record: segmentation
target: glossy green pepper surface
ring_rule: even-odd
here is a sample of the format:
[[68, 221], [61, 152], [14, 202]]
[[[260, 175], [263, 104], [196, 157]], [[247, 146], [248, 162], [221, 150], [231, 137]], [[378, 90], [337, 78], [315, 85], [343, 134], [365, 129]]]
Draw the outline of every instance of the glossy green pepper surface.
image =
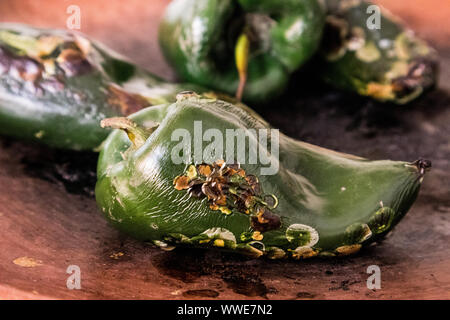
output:
[[280, 1], [268, 0], [176, 0], [170, 3], [160, 26], [159, 33], [160, 44], [167, 60], [183, 80], [202, 85], [230, 94], [236, 93], [239, 85], [239, 74], [235, 66], [234, 51], [240, 35], [244, 34], [248, 36], [250, 49], [248, 61], [247, 81], [243, 94], [243, 101], [250, 103], [260, 103], [274, 98], [283, 91], [289, 79], [290, 74], [311, 57], [319, 45], [324, 24], [324, 9], [317, 0], [286, 0]]
[[115, 52], [81, 34], [62, 30], [40, 29], [23, 25], [9, 24], [0, 24], [0, 133], [25, 139], [39, 141], [54, 147], [81, 150], [91, 150], [99, 146], [109, 133], [99, 126], [99, 121], [106, 117], [127, 115], [150, 105], [174, 101], [177, 93], [186, 89], [203, 91], [198, 86], [183, 84], [173, 84], [167, 83], [143, 69], [133, 64]]
[[[288, 138], [282, 134], [270, 131], [270, 137], [278, 137], [278, 152], [274, 145], [276, 140], [259, 138], [270, 129], [267, 123], [252, 111], [218, 100], [202, 98], [194, 94], [183, 94], [176, 103], [151, 107], [125, 118], [106, 119], [102, 125], [123, 129], [112, 132], [106, 141], [100, 154], [97, 173], [96, 198], [99, 208], [114, 226], [138, 239], [154, 243], [165, 250], [177, 246], [191, 246], [207, 248], [221, 248], [257, 257], [264, 255], [270, 258], [328, 256], [351, 254], [388, 233], [406, 213], [416, 198], [424, 175], [431, 163], [423, 159], [413, 163], [394, 161], [372, 161], [346, 154], [339, 153]], [[257, 149], [268, 157], [278, 170], [267, 175], [262, 168], [268, 168], [261, 160], [254, 163], [238, 158], [244, 154], [251, 155], [250, 137], [242, 150], [227, 149], [223, 154], [208, 148], [231, 131], [239, 130], [256, 132]], [[195, 146], [211, 155], [209, 162], [196, 158]], [[179, 163], [174, 161], [173, 154], [182, 156], [186, 161]], [[180, 142], [189, 147], [180, 149]]]
[[419, 96], [426, 90], [433, 87], [436, 83], [438, 63], [435, 51], [403, 25], [399, 19], [383, 9], [368, 2], [359, 0], [327, 0], [328, 13], [321, 52], [323, 56], [320, 73], [327, 82], [334, 86], [382, 101], [387, 101], [399, 104], [406, 104]]

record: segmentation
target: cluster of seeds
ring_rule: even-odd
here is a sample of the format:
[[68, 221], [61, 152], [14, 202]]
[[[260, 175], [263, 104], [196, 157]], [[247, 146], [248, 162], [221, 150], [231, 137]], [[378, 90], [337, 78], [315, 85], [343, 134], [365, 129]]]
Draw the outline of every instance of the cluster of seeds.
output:
[[180, 190], [188, 190], [192, 197], [201, 198], [207, 197], [211, 209], [220, 211], [224, 214], [240, 213], [249, 215], [252, 228], [259, 234], [270, 230], [278, 229], [281, 225], [280, 217], [271, 212], [278, 204], [278, 199], [273, 195], [264, 195], [258, 178], [250, 174], [246, 174], [245, 170], [241, 168], [239, 164], [227, 164], [224, 160], [219, 160], [211, 164], [189, 165], [184, 175], [177, 176], [173, 181], [175, 189]]

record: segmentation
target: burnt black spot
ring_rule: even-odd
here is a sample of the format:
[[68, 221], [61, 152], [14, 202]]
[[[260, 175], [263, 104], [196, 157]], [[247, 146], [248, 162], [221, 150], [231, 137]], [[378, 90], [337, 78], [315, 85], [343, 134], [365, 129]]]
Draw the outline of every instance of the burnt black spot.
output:
[[39, 62], [29, 57], [25, 56], [20, 56], [15, 54], [4, 46], [0, 46], [0, 73], [7, 73], [11, 74], [18, 75], [25, 81], [35, 82], [42, 77], [43, 67]]
[[0, 75], [5, 74], [12, 78], [14, 78], [20, 82], [26, 82], [31, 83], [34, 85], [30, 88], [36, 97], [42, 96], [45, 91], [53, 93], [64, 89], [64, 77], [62, 73], [49, 76], [43, 77], [44, 67], [39, 61], [29, 57], [16, 54], [4, 46], [0, 46]]
[[202, 187], [203, 181], [198, 179], [196, 180], [194, 180], [189, 183], [189, 187], [188, 191], [190, 195], [196, 198], [203, 198], [204, 196], [204, 192], [203, 194]]
[[273, 213], [269, 210], [264, 208], [262, 213], [259, 217], [257, 216], [252, 216], [251, 219], [251, 225], [254, 230], [261, 232], [265, 232], [278, 229], [281, 225], [281, 220], [279, 216]]
[[124, 90], [118, 86], [114, 85], [110, 85], [108, 88], [108, 103], [123, 115], [126, 116], [142, 109], [149, 106], [150, 104], [142, 95], [136, 94], [131, 93]]
[[58, 58], [58, 64], [64, 71], [65, 75], [69, 77], [87, 74], [93, 70], [93, 67], [81, 51], [76, 50], [72, 49], [64, 49], [60, 54]]

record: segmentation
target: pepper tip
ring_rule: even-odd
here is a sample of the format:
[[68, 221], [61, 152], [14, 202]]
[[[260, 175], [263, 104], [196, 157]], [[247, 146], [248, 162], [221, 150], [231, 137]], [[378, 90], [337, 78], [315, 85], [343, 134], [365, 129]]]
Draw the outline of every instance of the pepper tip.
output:
[[424, 176], [425, 172], [430, 170], [432, 166], [432, 162], [429, 160], [421, 158], [420, 158], [412, 163], [415, 165], [419, 171], [420, 175]]

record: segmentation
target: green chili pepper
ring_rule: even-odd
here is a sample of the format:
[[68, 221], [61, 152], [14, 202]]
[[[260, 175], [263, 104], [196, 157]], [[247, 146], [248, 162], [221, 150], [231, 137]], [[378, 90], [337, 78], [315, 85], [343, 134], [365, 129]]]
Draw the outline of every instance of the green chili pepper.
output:
[[325, 80], [334, 86], [382, 101], [387, 101], [399, 104], [404, 104], [416, 98], [422, 93], [435, 85], [437, 74], [437, 60], [435, 51], [422, 40], [415, 36], [411, 30], [406, 29], [396, 17], [372, 4], [361, 0], [327, 0], [328, 8], [328, 13], [321, 51], [324, 57], [321, 72]]
[[[291, 139], [270, 129], [266, 122], [250, 110], [218, 100], [200, 97], [193, 93], [179, 94], [177, 103], [150, 107], [126, 118], [113, 118], [102, 121], [102, 126], [123, 129], [112, 132], [103, 146], [98, 163], [98, 181], [96, 187], [96, 200], [105, 217], [117, 228], [141, 240], [150, 242], [166, 250], [179, 246], [191, 246], [203, 248], [221, 248], [257, 257], [264, 255], [270, 258], [327, 256], [344, 255], [356, 252], [363, 246], [379, 239], [388, 233], [406, 213], [416, 198], [424, 175], [432, 164], [426, 160], [418, 160], [412, 163], [396, 161], [371, 161], [351, 155], [336, 152]], [[236, 132], [247, 133], [240, 149]], [[257, 161], [249, 161], [256, 150], [260, 156]], [[279, 170], [267, 172], [268, 166]], [[236, 142], [236, 148], [227, 148]]]
[[129, 62], [118, 54], [81, 34], [61, 30], [39, 29], [22, 25], [0, 24], [0, 133], [26, 139], [36, 140], [55, 147], [82, 150], [93, 150], [107, 137], [108, 132], [99, 127], [99, 121], [105, 117], [125, 116], [150, 105], [175, 101], [176, 93], [187, 89], [204, 91], [200, 87], [186, 84], [170, 84]]
[[183, 80], [200, 84], [230, 94], [236, 94], [239, 99], [242, 93], [244, 101], [257, 103], [272, 99], [283, 91], [292, 72], [300, 67], [318, 48], [324, 24], [324, 9], [317, 0], [175, 0], [170, 3], [160, 26], [159, 33], [160, 44], [168, 61]]

